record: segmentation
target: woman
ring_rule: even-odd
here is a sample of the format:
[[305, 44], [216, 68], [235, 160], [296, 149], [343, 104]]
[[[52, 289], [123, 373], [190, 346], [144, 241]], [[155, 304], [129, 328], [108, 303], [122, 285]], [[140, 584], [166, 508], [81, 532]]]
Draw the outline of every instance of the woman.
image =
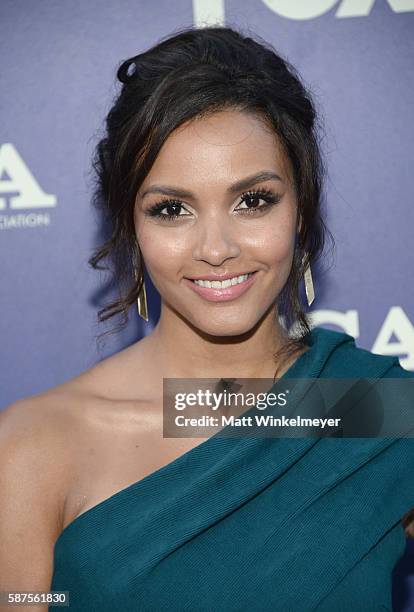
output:
[[405, 545], [403, 518], [414, 504], [414, 456], [410, 439], [208, 438], [162, 438], [163, 378], [302, 378], [411, 377], [395, 359], [357, 348], [350, 335], [309, 326], [299, 293], [304, 279], [309, 305], [314, 297], [310, 264], [320, 257], [327, 231], [320, 212], [322, 169], [313, 104], [293, 68], [270, 47], [227, 27], [183, 30], [121, 65], [117, 74], [124, 87], [107, 117], [107, 133], [98, 145], [95, 165], [99, 177], [95, 201], [113, 233], [89, 261], [97, 269], [101, 260], [110, 259], [120, 290], [119, 299], [99, 312], [101, 321], [127, 312], [137, 299], [140, 316], [148, 319], [143, 266], [161, 296], [161, 316], [154, 330], [146, 337], [62, 385], [14, 404], [2, 414], [2, 502], [2, 588], [68, 591], [72, 610], [216, 610], [361, 610], [391, 609], [391, 572]]

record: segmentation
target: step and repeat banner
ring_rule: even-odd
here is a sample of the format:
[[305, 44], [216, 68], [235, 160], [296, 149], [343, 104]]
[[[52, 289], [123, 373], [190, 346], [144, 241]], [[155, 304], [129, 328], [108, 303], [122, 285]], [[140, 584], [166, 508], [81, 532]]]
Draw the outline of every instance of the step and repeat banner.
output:
[[159, 315], [159, 298], [147, 281], [150, 319], [146, 325], [132, 307], [127, 328], [97, 343], [98, 334], [114, 326], [98, 324], [96, 313], [110, 298], [104, 273], [90, 269], [87, 262], [95, 246], [101, 243], [100, 224], [90, 202], [94, 182], [91, 160], [96, 143], [102, 135], [104, 119], [121, 84], [116, 79], [116, 70], [122, 60], [145, 50], [176, 29], [194, 24], [200, 27], [217, 24], [247, 28], [269, 42], [294, 64], [312, 93], [324, 124], [323, 148], [328, 168], [326, 185], [327, 223], [335, 239], [335, 251], [327, 254], [329, 265], [323, 274], [314, 273], [316, 299], [311, 308], [313, 324], [350, 333], [359, 346], [384, 355], [398, 355], [402, 367], [414, 371], [414, 160], [414, 0], [176, 0], [130, 0], [116, 1], [82, 0], [1, 0], [0, 9], [2, 68], [0, 72], [1, 127], [0, 154], [1, 344], [0, 409], [22, 397], [38, 393], [71, 378], [151, 331]]
[[98, 325], [96, 312], [110, 298], [104, 274], [90, 269], [86, 261], [102, 238], [90, 200], [94, 178], [91, 166], [92, 151], [102, 133], [104, 118], [120, 85], [115, 76], [119, 62], [152, 46], [160, 38], [182, 26], [219, 24], [245, 27], [267, 40], [293, 63], [312, 93], [324, 124], [323, 147], [328, 169], [326, 184], [327, 222], [335, 240], [335, 249], [326, 253], [327, 268], [320, 274], [314, 270], [316, 298], [311, 308], [312, 323], [345, 332], [355, 337], [357, 345], [380, 354], [399, 356], [402, 367], [414, 371], [414, 246], [413, 157], [414, 127], [414, 0], [320, 0], [168, 1], [125, 0], [121, 3], [107, 2], [3, 0], [0, 5], [1, 35], [0, 247], [1, 251], [1, 408], [17, 398], [36, 393], [71, 378], [101, 359], [151, 331], [159, 315], [159, 297], [148, 282], [150, 322], [145, 324], [132, 307], [126, 329], [97, 342], [100, 333], [114, 326], [114, 321]]

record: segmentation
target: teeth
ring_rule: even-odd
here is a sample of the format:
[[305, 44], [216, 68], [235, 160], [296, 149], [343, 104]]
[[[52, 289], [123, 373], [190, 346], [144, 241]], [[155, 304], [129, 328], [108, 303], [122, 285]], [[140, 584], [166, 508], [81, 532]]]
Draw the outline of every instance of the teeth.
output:
[[194, 280], [193, 282], [201, 287], [223, 289], [221, 288], [226, 288], [231, 286], [236, 285], [245, 281], [251, 276], [251, 273], [235, 277], [221, 281]]

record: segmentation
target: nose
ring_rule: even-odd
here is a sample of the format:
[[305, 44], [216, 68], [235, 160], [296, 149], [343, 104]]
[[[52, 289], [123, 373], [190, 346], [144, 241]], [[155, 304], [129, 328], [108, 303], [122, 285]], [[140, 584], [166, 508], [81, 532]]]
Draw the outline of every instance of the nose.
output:
[[193, 258], [198, 261], [204, 261], [210, 265], [219, 266], [229, 258], [234, 258], [240, 256], [240, 244], [236, 229], [232, 224], [231, 220], [220, 215], [212, 214], [202, 220], [200, 219], [194, 231], [194, 237]]

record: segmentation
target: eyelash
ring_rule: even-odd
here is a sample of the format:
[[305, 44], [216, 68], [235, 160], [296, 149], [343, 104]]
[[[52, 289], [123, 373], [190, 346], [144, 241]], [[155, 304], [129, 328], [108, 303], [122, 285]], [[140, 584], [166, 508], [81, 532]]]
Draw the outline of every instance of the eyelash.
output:
[[[282, 196], [268, 189], [260, 189], [258, 190], [251, 190], [242, 194], [241, 197], [243, 202], [245, 198], [259, 198], [264, 200], [266, 204], [252, 208], [240, 209], [241, 214], [254, 215], [261, 214], [262, 210], [266, 210], [279, 202]], [[144, 212], [145, 214], [151, 217], [159, 219], [164, 222], [174, 222], [181, 217], [185, 217], [189, 215], [181, 215], [176, 213], [172, 215], [164, 214], [161, 211], [169, 205], [177, 205], [182, 208], [183, 206], [181, 201], [174, 199], [165, 199], [155, 204]]]

